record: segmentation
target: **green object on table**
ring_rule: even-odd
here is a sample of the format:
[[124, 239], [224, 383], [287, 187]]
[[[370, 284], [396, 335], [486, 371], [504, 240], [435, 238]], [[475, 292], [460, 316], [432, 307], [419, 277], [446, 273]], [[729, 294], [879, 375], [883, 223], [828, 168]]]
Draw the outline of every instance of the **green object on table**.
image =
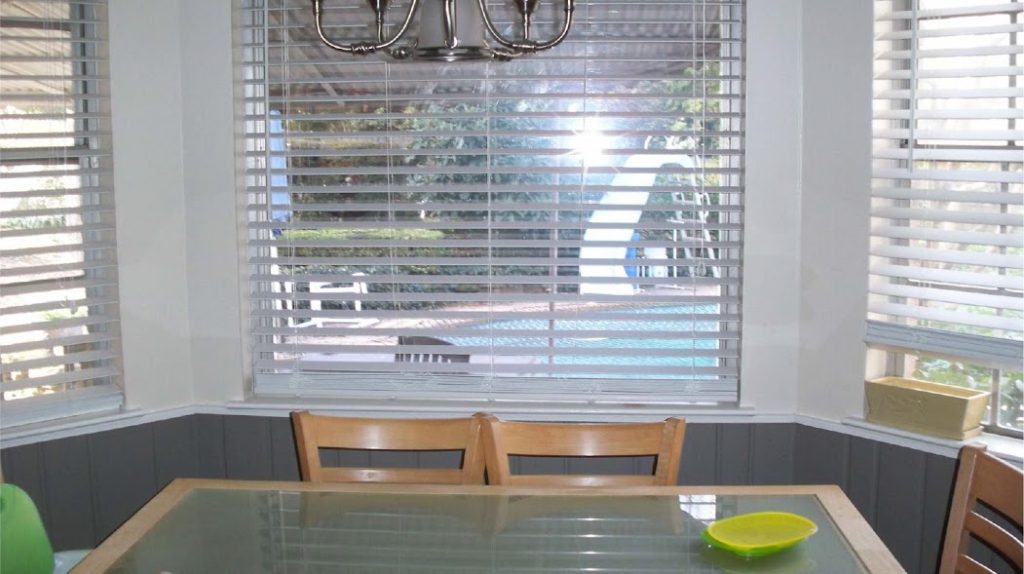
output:
[[30, 496], [22, 489], [12, 484], [0, 484], [0, 574], [51, 574], [54, 569], [54, 554], [38, 511]]
[[812, 521], [800, 515], [786, 512], [773, 512], [769, 511], [744, 514], [730, 517], [713, 522], [701, 534], [702, 538], [711, 545], [747, 558], [751, 558], [770, 555], [794, 546], [817, 532], [817, 525]]

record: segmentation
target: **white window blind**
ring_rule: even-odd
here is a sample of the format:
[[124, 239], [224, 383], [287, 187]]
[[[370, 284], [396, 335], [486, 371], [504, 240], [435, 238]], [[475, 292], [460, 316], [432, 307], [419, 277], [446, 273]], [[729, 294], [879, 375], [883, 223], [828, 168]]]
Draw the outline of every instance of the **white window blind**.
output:
[[[428, 399], [576, 401], [592, 403], [718, 404], [736, 401], [738, 384], [743, 168], [743, 4], [741, 0], [629, 2], [586, 0], [577, 4], [575, 25], [566, 42], [554, 50], [513, 61], [444, 64], [339, 55], [319, 44], [308, 1], [246, 0], [243, 7], [246, 162], [252, 338], [256, 394]], [[325, 4], [325, 25], [331, 37], [368, 39], [374, 28], [364, 1], [342, 0]], [[559, 6], [543, 3], [535, 37], [543, 38], [561, 24]], [[490, 2], [501, 28], [512, 34], [512, 2]], [[408, 4], [397, 1], [390, 12], [397, 20]]]
[[106, 34], [106, 3], [102, 0], [5, 0], [0, 5], [0, 362], [3, 426], [116, 408], [122, 403], [119, 382], [119, 343]]
[[971, 359], [1021, 368], [1022, 302], [1022, 222], [1022, 120], [1021, 2], [1006, 0], [900, 0], [876, 2], [876, 50], [870, 287], [868, 343]]

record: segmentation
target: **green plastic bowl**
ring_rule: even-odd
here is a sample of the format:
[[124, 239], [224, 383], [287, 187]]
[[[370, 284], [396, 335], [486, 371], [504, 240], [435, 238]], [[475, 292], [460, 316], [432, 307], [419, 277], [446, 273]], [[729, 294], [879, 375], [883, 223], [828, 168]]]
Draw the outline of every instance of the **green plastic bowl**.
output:
[[733, 553], [746, 558], [760, 557], [776, 553], [796, 545], [817, 532], [817, 525], [812, 521], [800, 515], [784, 512], [769, 511], [738, 515], [713, 522], [701, 534], [704, 541], [713, 546]]

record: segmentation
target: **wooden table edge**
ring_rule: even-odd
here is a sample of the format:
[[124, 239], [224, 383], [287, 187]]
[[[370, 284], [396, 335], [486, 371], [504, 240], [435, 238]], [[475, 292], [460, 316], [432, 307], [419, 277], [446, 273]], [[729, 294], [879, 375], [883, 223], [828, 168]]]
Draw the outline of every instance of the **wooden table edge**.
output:
[[576, 488], [505, 487], [478, 485], [408, 485], [353, 483], [349, 484], [183, 478], [174, 480], [71, 570], [71, 574], [81, 574], [106, 571], [187, 495], [195, 489], [254, 490], [260, 491], [283, 490], [294, 492], [335, 492], [415, 494], [599, 496], [718, 495], [816, 495], [851, 547], [870, 572], [882, 574], [906, 573], [839, 487], [835, 485], [695, 486]]
[[838, 485], [823, 485], [822, 491], [816, 495], [850, 546], [871, 573], [886, 574], [906, 574], [906, 572], [876, 533]]
[[194, 487], [189, 479], [175, 479], [113, 533], [71, 570], [69, 574], [86, 574], [96, 572], [105, 572], [132, 546], [139, 540], [162, 518], [182, 500]]

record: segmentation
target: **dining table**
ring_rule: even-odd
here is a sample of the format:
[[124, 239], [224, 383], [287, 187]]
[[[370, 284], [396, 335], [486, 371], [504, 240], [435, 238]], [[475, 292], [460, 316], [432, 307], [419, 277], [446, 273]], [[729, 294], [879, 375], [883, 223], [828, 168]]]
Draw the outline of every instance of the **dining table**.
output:
[[[99, 572], [181, 574], [203, 573], [430, 572], [558, 573], [569, 572], [830, 573], [896, 573], [904, 570], [842, 491], [835, 485], [633, 487], [621, 488], [532, 488], [467, 485], [347, 484], [185, 478], [174, 480], [86, 557], [72, 573]], [[762, 557], [744, 557], [708, 544], [701, 534], [711, 523], [722, 518], [763, 511], [796, 513], [814, 522], [818, 531], [793, 547]]]

